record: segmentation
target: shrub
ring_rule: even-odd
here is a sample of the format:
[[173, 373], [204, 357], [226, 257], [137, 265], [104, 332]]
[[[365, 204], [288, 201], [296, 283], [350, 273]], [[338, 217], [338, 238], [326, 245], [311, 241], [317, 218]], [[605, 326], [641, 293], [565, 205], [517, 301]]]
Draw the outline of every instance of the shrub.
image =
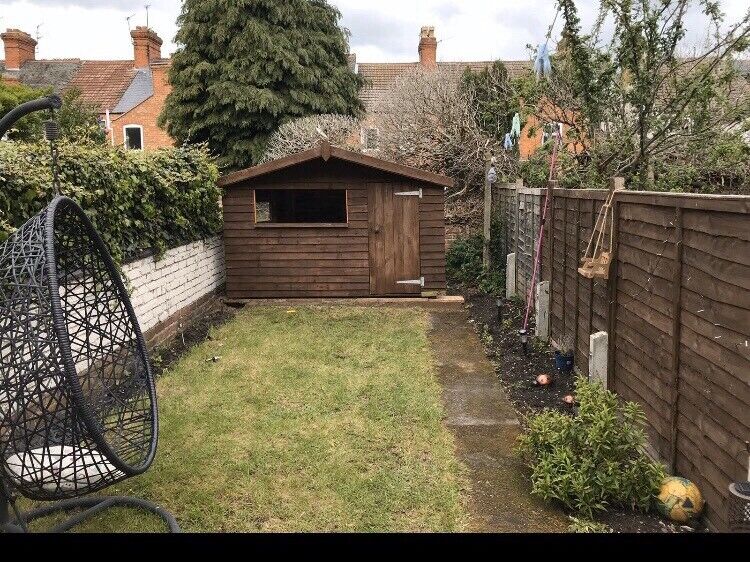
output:
[[446, 270], [448, 278], [451, 282], [463, 285], [476, 285], [483, 272], [483, 237], [481, 233], [457, 239], [449, 249], [446, 255]]
[[500, 216], [496, 214], [492, 216], [490, 256], [491, 267], [485, 271], [483, 263], [483, 250], [484, 242], [482, 234], [476, 234], [460, 238], [448, 249], [446, 257], [446, 269], [448, 280], [455, 285], [476, 287], [484, 294], [499, 294], [505, 292], [505, 273], [506, 257], [503, 253], [503, 245], [501, 241], [504, 234], [503, 222]]
[[314, 115], [294, 120], [282, 125], [269, 139], [266, 151], [260, 163], [267, 162], [315, 147], [324, 138], [334, 146], [340, 147], [357, 152], [361, 152], [363, 148], [360, 141], [361, 122], [356, 118], [344, 115], [326, 114], [328, 115]]
[[[115, 260], [119, 262], [147, 251], [154, 251], [159, 256], [168, 248], [216, 234], [221, 226], [220, 194], [217, 184], [218, 172], [204, 147], [164, 149], [146, 152], [124, 150], [107, 146], [81, 146], [61, 141], [59, 153], [61, 193], [75, 199], [87, 213], [109, 247]], [[0, 141], [0, 241], [4, 240], [30, 217], [44, 208], [53, 195], [49, 148], [46, 143], [32, 144]]]
[[600, 384], [589, 382], [581, 376], [576, 380], [576, 391], [580, 406], [576, 416], [548, 410], [526, 419], [527, 429], [520, 439], [519, 449], [532, 471], [532, 493], [548, 501], [557, 500], [567, 508], [590, 520], [594, 512], [613, 507], [625, 507], [635, 510], [648, 511], [665, 475], [663, 467], [649, 459], [645, 453], [644, 413], [638, 404], [630, 402], [623, 403], [611, 392], [605, 390]]

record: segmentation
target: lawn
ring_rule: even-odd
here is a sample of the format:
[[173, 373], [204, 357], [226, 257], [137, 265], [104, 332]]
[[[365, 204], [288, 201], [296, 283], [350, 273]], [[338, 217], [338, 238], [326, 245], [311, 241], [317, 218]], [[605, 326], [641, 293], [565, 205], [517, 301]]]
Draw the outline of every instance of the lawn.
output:
[[[442, 403], [426, 334], [428, 318], [422, 310], [343, 307], [253, 308], [242, 310], [232, 322], [213, 331], [209, 340], [192, 350], [158, 380], [161, 431], [157, 459], [149, 472], [107, 491], [136, 495], [159, 503], [174, 513], [185, 531], [453, 531], [465, 529], [464, 478], [455, 454], [451, 435], [442, 423]], [[160, 523], [149, 515], [117, 510], [83, 527], [86, 531], [160, 530]]]

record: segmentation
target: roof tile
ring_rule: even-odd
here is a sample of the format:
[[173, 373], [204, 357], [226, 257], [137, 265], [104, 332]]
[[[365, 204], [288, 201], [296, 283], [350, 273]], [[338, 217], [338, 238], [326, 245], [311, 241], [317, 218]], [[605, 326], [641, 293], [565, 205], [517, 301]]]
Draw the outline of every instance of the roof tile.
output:
[[133, 66], [133, 61], [83, 61], [79, 70], [67, 86], [74, 87], [80, 90], [82, 99], [97, 106], [102, 112], [115, 108], [137, 74], [137, 70]]

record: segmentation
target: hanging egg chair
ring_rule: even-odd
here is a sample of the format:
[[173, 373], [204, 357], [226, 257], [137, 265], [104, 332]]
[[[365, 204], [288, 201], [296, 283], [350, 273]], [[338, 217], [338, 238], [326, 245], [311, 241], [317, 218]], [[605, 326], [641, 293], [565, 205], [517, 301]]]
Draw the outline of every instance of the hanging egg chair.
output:
[[[57, 196], [43, 211], [29, 220], [0, 247], [0, 480], [0, 531], [26, 530], [29, 522], [56, 512], [84, 507], [90, 511], [54, 528], [65, 531], [86, 517], [116, 504], [146, 509], [164, 518], [171, 530], [179, 530], [173, 517], [151, 503], [129, 498], [82, 497], [144, 472], [152, 465], [157, 446], [158, 422], [154, 381], [143, 336], [123, 282], [105, 244], [80, 206], [68, 197]], [[16, 494], [40, 501], [65, 500], [23, 515], [17, 511], [13, 500]], [[8, 502], [15, 508], [15, 522], [8, 516]]]

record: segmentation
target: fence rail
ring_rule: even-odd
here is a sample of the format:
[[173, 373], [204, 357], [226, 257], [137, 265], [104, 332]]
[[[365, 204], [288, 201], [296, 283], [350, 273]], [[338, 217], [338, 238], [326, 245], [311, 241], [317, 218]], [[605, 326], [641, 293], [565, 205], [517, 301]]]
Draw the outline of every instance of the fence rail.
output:
[[[652, 452], [680, 474], [697, 482], [708, 502], [707, 515], [711, 527], [726, 530], [728, 483], [744, 479], [748, 473], [745, 442], [750, 436], [750, 197], [624, 192], [617, 195], [614, 204], [614, 262], [609, 280], [588, 280], [576, 272], [607, 193], [603, 191], [554, 189], [543, 245], [542, 279], [550, 282], [550, 330], [554, 344], [575, 349], [578, 370], [588, 375], [589, 335], [602, 331], [610, 333], [608, 386], [625, 399], [639, 402], [646, 412]], [[544, 204], [543, 193], [528, 195], [520, 189], [501, 188], [500, 208], [509, 226], [508, 249], [517, 253], [517, 288], [527, 290], [533, 264], [528, 252], [539, 228], [538, 207]], [[521, 203], [527, 195], [537, 199], [530, 209]]]

